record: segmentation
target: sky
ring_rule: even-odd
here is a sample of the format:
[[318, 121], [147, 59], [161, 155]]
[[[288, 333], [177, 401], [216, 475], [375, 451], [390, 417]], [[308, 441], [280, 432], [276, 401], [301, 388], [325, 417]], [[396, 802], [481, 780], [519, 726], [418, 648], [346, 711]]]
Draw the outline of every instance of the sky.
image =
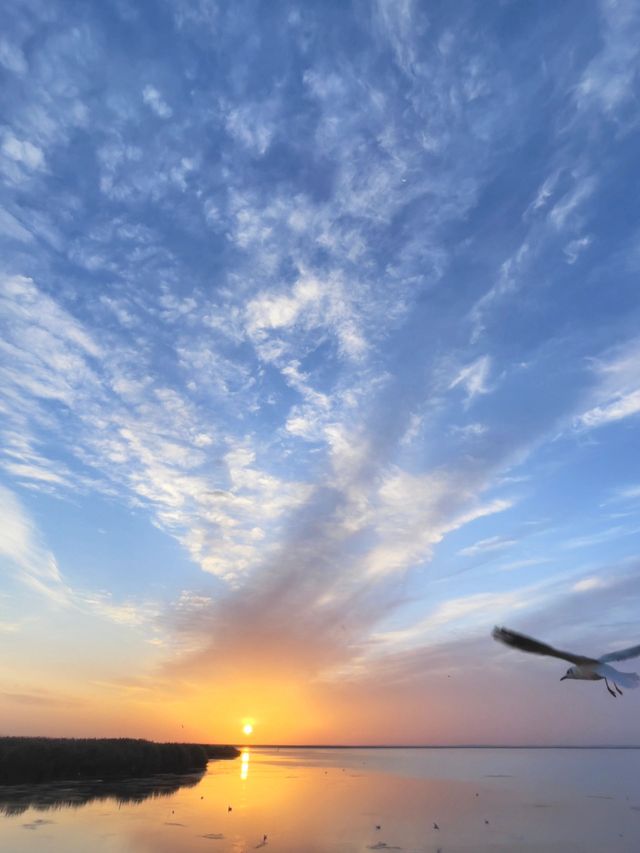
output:
[[638, 743], [638, 696], [631, 693], [614, 703], [601, 684], [562, 682], [563, 662], [523, 655], [494, 643], [490, 632], [497, 623], [593, 656], [640, 642], [640, 318], [639, 141], [640, 4], [623, 0], [534, 4], [521, 0], [454, 3], [400, 0], [307, 3], [204, 0], [11, 0], [0, 37], [0, 734], [148, 736], [155, 739], [238, 742], [248, 721], [258, 743]]

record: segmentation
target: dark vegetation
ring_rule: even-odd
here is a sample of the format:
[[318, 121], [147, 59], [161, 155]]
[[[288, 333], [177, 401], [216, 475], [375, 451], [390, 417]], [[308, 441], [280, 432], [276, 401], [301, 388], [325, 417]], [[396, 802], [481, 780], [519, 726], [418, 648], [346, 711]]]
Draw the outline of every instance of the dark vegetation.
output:
[[235, 747], [196, 744], [158, 743], [136, 739], [59, 739], [40, 737], [0, 737], [0, 784], [40, 783], [55, 780], [73, 780], [89, 778], [114, 778], [147, 776], [159, 773], [181, 773], [204, 770], [209, 759], [236, 757], [240, 753]]
[[139, 804], [148, 799], [156, 799], [170, 796], [179, 790], [196, 786], [205, 774], [202, 770], [193, 773], [183, 774], [161, 774], [139, 778], [130, 777], [119, 779], [93, 779], [77, 781], [60, 781], [34, 785], [30, 783], [0, 786], [0, 816], [12, 816], [24, 814], [30, 807], [40, 811], [55, 810], [63, 808], [79, 808], [92, 802], [115, 801], [118, 805]]

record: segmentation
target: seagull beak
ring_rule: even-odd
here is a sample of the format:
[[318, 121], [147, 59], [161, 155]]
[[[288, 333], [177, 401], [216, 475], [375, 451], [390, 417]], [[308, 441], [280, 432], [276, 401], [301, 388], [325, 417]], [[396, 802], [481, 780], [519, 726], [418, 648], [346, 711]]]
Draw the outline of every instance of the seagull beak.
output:
[[560, 681], [567, 679], [569, 677], [566, 675], [562, 677], [561, 677]]

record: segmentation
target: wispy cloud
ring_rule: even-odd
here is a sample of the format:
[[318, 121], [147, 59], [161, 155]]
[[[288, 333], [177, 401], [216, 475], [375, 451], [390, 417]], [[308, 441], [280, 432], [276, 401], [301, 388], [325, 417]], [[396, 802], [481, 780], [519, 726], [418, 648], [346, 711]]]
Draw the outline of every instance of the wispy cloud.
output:
[[325, 328], [336, 335], [340, 349], [348, 356], [357, 357], [362, 354], [366, 346], [343, 285], [338, 281], [332, 280], [323, 282], [309, 275], [302, 275], [294, 285], [290, 293], [276, 294], [259, 294], [247, 305], [247, 330], [262, 357], [269, 361], [274, 360], [286, 352], [286, 342], [270, 333], [280, 330], [284, 332], [296, 326], [312, 330]]
[[[11, 389], [14, 425], [4, 468], [23, 480], [70, 487], [72, 483], [87, 483], [87, 474], [72, 475], [66, 465], [46, 464], [23, 440], [13, 441], [25, 417], [37, 420], [45, 417], [43, 407], [55, 399], [73, 414], [75, 455], [82, 464], [101, 471], [107, 488], [125, 489], [131, 499], [153, 506], [158, 522], [185, 544], [193, 558], [207, 570], [230, 577], [248, 567], [261, 546], [257, 532], [262, 524], [271, 523], [306, 494], [302, 483], [287, 483], [255, 466], [255, 451], [230, 438], [212, 439], [207, 421], [201, 418], [194, 403], [172, 389], [137, 378], [138, 371], [122, 370], [119, 357], [112, 359], [91, 338], [78, 322], [25, 278], [4, 281], [4, 318], [14, 324], [4, 348], [11, 353], [13, 366], [4, 368], [5, 387]], [[201, 473], [208, 454], [222, 452], [225, 467], [213, 480]], [[222, 553], [216, 543], [228, 543]]]
[[637, 36], [640, 29], [640, 19], [636, 5], [628, 0], [617, 2], [613, 0], [604, 0], [599, 4], [602, 25], [601, 32], [603, 47], [588, 64], [575, 91], [575, 98], [580, 110], [594, 106], [612, 118], [633, 96], [637, 82], [638, 54]]
[[479, 541], [470, 546], [461, 549], [458, 553], [463, 556], [475, 556], [489, 552], [499, 551], [510, 547], [516, 543], [516, 540], [498, 536], [494, 536]]
[[578, 416], [576, 420], [578, 425], [587, 429], [595, 428], [633, 416], [640, 412], [640, 383], [637, 378], [640, 365], [640, 344], [637, 339], [633, 339], [626, 344], [615, 348], [609, 353], [600, 358], [593, 360], [592, 368], [596, 378], [595, 386], [591, 394], [593, 405]]
[[551, 209], [548, 214], [548, 218], [553, 227], [557, 230], [561, 230], [567, 225], [580, 209], [595, 190], [596, 183], [594, 178], [590, 176], [582, 176], [579, 172], [574, 175], [575, 181], [574, 185], [565, 195], [561, 197]]
[[[115, 601], [111, 592], [103, 590], [89, 592], [84, 589], [72, 587], [64, 577], [54, 554], [45, 544], [36, 525], [16, 495], [10, 490], [0, 485], [0, 556], [6, 563], [17, 580], [54, 605], [73, 611], [87, 612], [120, 625], [153, 627], [160, 612], [157, 604], [146, 600]], [[12, 631], [15, 627], [10, 624], [3, 629]], [[73, 618], [70, 612], [68, 619]]]
[[20, 140], [10, 134], [4, 138], [2, 145], [2, 153], [15, 162], [22, 164], [29, 169], [41, 169], [45, 165], [43, 152], [39, 147], [28, 140]]
[[602, 588], [607, 585], [606, 581], [598, 577], [588, 577], [574, 583], [572, 589], [577, 592], [583, 592]]
[[37, 531], [18, 499], [10, 490], [0, 486], [0, 517], [1, 521], [0, 542], [0, 556], [5, 558], [18, 574], [19, 579], [39, 593], [43, 594], [58, 604], [70, 604], [70, 591], [64, 582], [54, 556], [40, 541]]
[[21, 222], [12, 214], [8, 211], [4, 209], [0, 209], [0, 233], [6, 237], [18, 240], [22, 242], [31, 242], [33, 239], [33, 235], [29, 229], [25, 228]]
[[144, 87], [142, 94], [143, 100], [157, 116], [164, 119], [168, 119], [172, 116], [173, 112], [160, 93], [154, 86], [149, 84]]
[[640, 528], [636, 527], [630, 528], [619, 525], [582, 536], [571, 538], [563, 543], [562, 547], [566, 549], [572, 549], [590, 547], [626, 536], [632, 535], [640, 532]]
[[470, 364], [462, 368], [451, 382], [448, 388], [452, 389], [458, 386], [462, 386], [467, 391], [467, 402], [470, 402], [475, 396], [488, 393], [489, 389], [488, 382], [488, 378], [491, 364], [491, 360], [489, 356], [485, 355], [480, 357]]
[[613, 496], [612, 500], [620, 501], [638, 498], [640, 497], [640, 484], [636, 485], [631, 485], [618, 488]]
[[570, 241], [565, 247], [564, 252], [566, 257], [567, 263], [571, 264], [575, 263], [578, 258], [588, 247], [591, 243], [591, 238], [587, 236]]
[[622, 394], [608, 404], [603, 406], [597, 406], [583, 413], [579, 418], [579, 423], [587, 428], [592, 428], [597, 427], [629, 417], [640, 412], [640, 389], [626, 394]]
[[0, 40], [0, 64], [9, 71], [19, 75], [26, 73], [28, 66], [22, 48], [5, 37]]

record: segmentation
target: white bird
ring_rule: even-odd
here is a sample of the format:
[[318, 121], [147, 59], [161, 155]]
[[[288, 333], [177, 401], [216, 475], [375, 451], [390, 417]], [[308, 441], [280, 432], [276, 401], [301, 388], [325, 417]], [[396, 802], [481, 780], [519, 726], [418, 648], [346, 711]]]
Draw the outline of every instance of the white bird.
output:
[[568, 661], [573, 664], [560, 680], [570, 679], [589, 680], [604, 680], [608, 691], [616, 699], [616, 694], [608, 682], [612, 682], [618, 694], [623, 695], [618, 683], [627, 688], [636, 688], [640, 683], [640, 676], [634, 672], [622, 672], [610, 666], [610, 662], [624, 660], [640, 656], [640, 645], [603, 655], [598, 659], [559, 650], [525, 635], [516, 632], [503, 627], [496, 626], [492, 634], [493, 638], [507, 645], [529, 653], [554, 657]]

